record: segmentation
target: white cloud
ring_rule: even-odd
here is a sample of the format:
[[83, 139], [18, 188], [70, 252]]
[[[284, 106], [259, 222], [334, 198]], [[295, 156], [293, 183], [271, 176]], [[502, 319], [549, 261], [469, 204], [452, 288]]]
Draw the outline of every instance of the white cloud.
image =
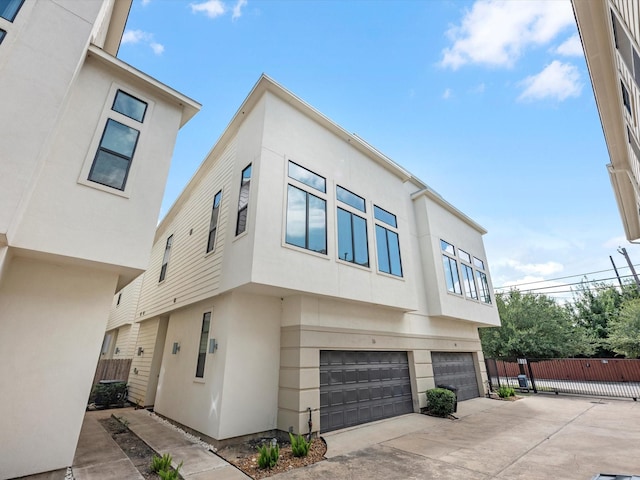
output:
[[452, 94], [452, 90], [449, 88], [448, 88], [443, 92], [442, 97], [442, 98], [446, 100], [450, 98], [451, 98]]
[[145, 32], [141, 30], [128, 30], [123, 33], [122, 39], [122, 44], [135, 44], [141, 41], [148, 41], [152, 38], [152, 34]]
[[[226, 7], [224, 3], [220, 0], [209, 0], [199, 3], [191, 3], [190, 6], [193, 13], [202, 13], [206, 14], [210, 18], [215, 18], [222, 15], [226, 12]], [[234, 15], [235, 13], [235, 7], [234, 9]]]
[[576, 33], [570, 37], [564, 42], [555, 49], [555, 53], [565, 56], [583, 56], [583, 50], [581, 41], [579, 35]]
[[628, 244], [628, 242], [625, 236], [621, 234], [621, 236], [614, 237], [609, 239], [604, 242], [602, 246], [605, 248], [610, 249], [616, 249], [621, 246], [624, 246]]
[[527, 47], [547, 44], [567, 27], [576, 24], [569, 0], [555, 1], [517, 1], [477, 0], [465, 14], [459, 26], [452, 26], [446, 34], [453, 42], [452, 46], [444, 49], [441, 65], [455, 70], [466, 64], [478, 64], [499, 67], [511, 67]]
[[142, 0], [141, 2], [143, 6], [145, 6], [149, 4], [151, 0]]
[[122, 39], [122, 44], [137, 44], [141, 42], [148, 45], [152, 49], [156, 55], [162, 54], [164, 50], [164, 46], [162, 44], [158, 43], [153, 40], [153, 33], [145, 32], [141, 30], [128, 30], [123, 33]]
[[247, 5], [247, 0], [237, 0], [236, 4], [233, 8], [232, 20], [236, 20], [236, 19], [241, 17], [242, 15], [242, 8]]
[[480, 83], [480, 84], [470, 90], [471, 93], [479, 94], [484, 93], [485, 89], [486, 91], [486, 87], [485, 83]]
[[543, 263], [532, 263], [524, 264], [515, 260], [507, 260], [506, 264], [515, 270], [530, 275], [538, 275], [544, 277], [563, 271], [564, 266], [558, 262], [550, 261]]
[[576, 97], [580, 95], [583, 86], [580, 80], [580, 75], [577, 67], [571, 64], [554, 60], [539, 73], [526, 78], [520, 83], [525, 89], [518, 98], [520, 100], [538, 100], [546, 98], [550, 98], [562, 101], [570, 97]]
[[152, 42], [149, 44], [152, 49], [156, 55], [159, 55], [163, 53], [164, 51], [164, 46], [161, 44], [154, 42]]

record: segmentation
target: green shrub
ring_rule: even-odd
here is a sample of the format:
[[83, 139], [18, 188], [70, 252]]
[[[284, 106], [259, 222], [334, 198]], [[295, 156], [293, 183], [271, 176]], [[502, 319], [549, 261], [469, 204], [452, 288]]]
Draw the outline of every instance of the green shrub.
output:
[[90, 402], [94, 403], [98, 406], [108, 407], [109, 405], [116, 404], [123, 406], [126, 401], [127, 395], [127, 386], [126, 382], [114, 382], [110, 383], [100, 383], [95, 385], [92, 390], [90, 398]]
[[167, 469], [169, 470], [161, 470], [157, 472], [158, 476], [163, 480], [180, 480], [179, 471], [183, 464], [183, 462], [181, 462], [176, 468], [175, 470]]
[[308, 455], [309, 449], [312, 441], [306, 441], [306, 439], [301, 435], [294, 436], [291, 432], [289, 434], [292, 450], [292, 452], [295, 457], [304, 457]]
[[456, 399], [455, 394], [449, 390], [441, 388], [435, 388], [426, 391], [427, 401], [427, 411], [433, 415], [444, 417], [453, 413]]
[[167, 471], [171, 469], [171, 465], [172, 459], [171, 454], [166, 453], [161, 457], [154, 455], [152, 459], [151, 468], [153, 472], [157, 473], [161, 471]]
[[501, 386], [498, 390], [498, 395], [502, 398], [507, 398], [513, 396], [515, 396], [515, 392], [514, 388], [505, 386]]
[[279, 447], [276, 443], [274, 446], [269, 445], [265, 445], [258, 447], [259, 455], [258, 460], [258, 464], [259, 468], [263, 469], [267, 468], [270, 469], [276, 466], [279, 458]]

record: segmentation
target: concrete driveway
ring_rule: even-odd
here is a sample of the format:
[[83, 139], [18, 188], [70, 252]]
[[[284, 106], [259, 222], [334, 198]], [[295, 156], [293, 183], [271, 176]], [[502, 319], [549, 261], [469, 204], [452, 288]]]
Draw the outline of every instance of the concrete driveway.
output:
[[538, 395], [511, 402], [479, 398], [460, 403], [456, 421], [412, 414], [323, 435], [328, 445], [327, 460], [306, 468], [296, 470], [276, 476], [277, 480], [339, 479], [449, 479], [478, 480], [498, 479], [523, 480], [589, 480], [601, 473], [633, 474], [640, 475], [640, 403], [627, 400]]

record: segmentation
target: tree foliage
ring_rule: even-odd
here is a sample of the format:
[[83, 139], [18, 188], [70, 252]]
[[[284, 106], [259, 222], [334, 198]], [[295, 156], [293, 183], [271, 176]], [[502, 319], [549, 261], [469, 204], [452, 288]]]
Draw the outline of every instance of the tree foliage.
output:
[[480, 335], [485, 356], [490, 357], [514, 357], [547, 358], [570, 357], [581, 355], [590, 355], [594, 353], [596, 343], [593, 337], [585, 327], [575, 322], [569, 309], [559, 304], [551, 297], [512, 290], [508, 293], [496, 295], [496, 300], [502, 327], [480, 328]]
[[635, 358], [640, 357], [640, 299], [634, 299], [624, 303], [618, 315], [610, 320], [609, 327], [608, 343], [614, 352], [630, 358]]

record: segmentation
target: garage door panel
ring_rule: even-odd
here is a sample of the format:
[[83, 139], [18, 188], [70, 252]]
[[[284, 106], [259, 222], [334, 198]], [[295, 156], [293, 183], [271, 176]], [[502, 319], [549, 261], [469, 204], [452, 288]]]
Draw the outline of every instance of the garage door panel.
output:
[[479, 396], [476, 371], [472, 353], [466, 352], [432, 352], [432, 363], [433, 367], [435, 384], [438, 385], [442, 384], [451, 385], [457, 388], [458, 400], [465, 400]]
[[345, 351], [320, 351], [320, 360], [320, 418], [322, 431], [328, 431], [412, 412], [413, 407], [407, 352], [359, 351], [355, 352]]

